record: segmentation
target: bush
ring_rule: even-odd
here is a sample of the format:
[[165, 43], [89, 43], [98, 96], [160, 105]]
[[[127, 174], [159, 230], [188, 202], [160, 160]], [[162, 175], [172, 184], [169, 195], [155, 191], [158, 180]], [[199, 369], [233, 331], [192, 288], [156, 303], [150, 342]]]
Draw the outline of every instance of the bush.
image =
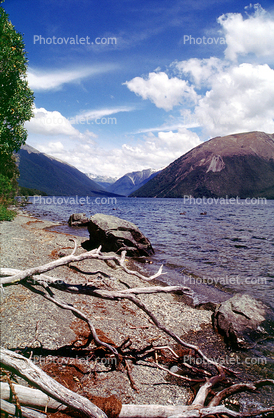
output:
[[13, 220], [16, 215], [16, 212], [12, 210], [7, 209], [4, 205], [0, 204], [0, 221], [9, 221]]
[[16, 177], [16, 173], [13, 174], [15, 175], [11, 178], [5, 175], [0, 173], [0, 204], [7, 206], [14, 203], [14, 198], [17, 192], [18, 185], [17, 184]]

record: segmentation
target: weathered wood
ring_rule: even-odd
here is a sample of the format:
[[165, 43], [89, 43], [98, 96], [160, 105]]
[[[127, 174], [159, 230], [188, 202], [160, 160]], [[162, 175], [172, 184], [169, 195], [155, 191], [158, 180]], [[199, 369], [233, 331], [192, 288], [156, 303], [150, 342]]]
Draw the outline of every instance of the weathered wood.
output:
[[192, 405], [186, 406], [174, 406], [152, 405], [133, 405], [129, 404], [123, 406], [118, 418], [202, 418], [215, 416], [217, 417], [222, 416], [219, 414], [224, 414], [225, 416], [239, 418], [248, 418], [260, 416], [264, 416], [266, 413], [274, 411], [274, 407], [262, 410], [258, 410], [251, 412], [246, 413], [242, 412], [236, 412], [229, 409], [222, 405], [211, 407], [194, 408]]
[[[16, 384], [13, 384], [13, 388], [16, 394], [21, 405], [27, 406], [35, 408], [41, 408], [51, 410], [62, 410], [67, 408], [65, 405], [54, 399], [50, 397], [42, 391], [38, 389], [35, 389], [20, 385]], [[10, 387], [8, 383], [4, 382], [0, 382], [0, 387], [1, 399], [8, 401], [10, 398]]]
[[264, 379], [262, 380], [250, 383], [238, 383], [224, 389], [214, 396], [214, 397], [210, 402], [208, 406], [210, 407], [213, 406], [219, 405], [222, 400], [235, 393], [237, 393], [245, 391], [254, 391], [258, 388], [265, 385], [274, 385], [274, 380], [272, 379]]
[[[146, 313], [158, 328], [168, 335], [179, 344], [187, 348], [194, 350], [200, 357], [204, 359], [206, 363], [214, 365], [218, 371], [221, 367], [221, 369], [231, 374], [235, 374], [232, 370], [223, 365], [220, 365], [215, 361], [207, 357], [196, 345], [188, 343], [183, 340], [171, 330], [161, 323], [149, 308], [139, 299], [134, 295], [139, 293], [138, 288], [121, 291], [111, 291], [95, 288], [94, 286], [76, 285], [70, 285], [61, 280], [56, 279], [53, 281], [45, 277], [47, 285], [56, 287], [57, 289], [69, 291], [73, 293], [81, 293], [99, 297], [104, 299], [117, 300], [124, 298], [129, 300]], [[183, 286], [170, 286], [173, 291], [189, 291], [189, 289]], [[159, 291], [167, 293], [169, 286], [165, 287], [159, 285]], [[140, 293], [146, 293], [146, 288], [139, 288], [141, 289]], [[49, 296], [43, 294], [47, 299], [51, 300]], [[41, 274], [40, 279], [43, 284], [43, 278]], [[72, 306], [71, 310], [76, 310]], [[53, 297], [51, 301], [55, 302]], [[113, 349], [110, 350], [114, 353]], [[20, 274], [19, 272], [16, 276]]]
[[[30, 408], [21, 407], [21, 411], [22, 417], [31, 418], [48, 418], [46, 417], [48, 416], [43, 413], [34, 410], [28, 409]], [[5, 412], [11, 415], [17, 415], [17, 413], [16, 406], [6, 401], [1, 399], [0, 402], [0, 407], [1, 411]]]
[[[0, 278], [0, 284], [8, 284], [15, 283], [33, 275], [44, 273], [48, 271], [52, 270], [57, 267], [66, 265], [73, 262], [81, 261], [87, 259], [112, 260], [116, 262], [124, 271], [128, 273], [136, 276], [143, 280], [148, 281], [152, 280], [158, 277], [162, 274], [162, 265], [159, 269], [157, 273], [149, 277], [147, 277], [136, 271], [132, 271], [125, 266], [125, 252], [120, 256], [105, 255], [100, 251], [101, 247], [97, 248], [99, 249], [92, 250], [81, 254], [77, 256], [73, 253], [67, 256], [43, 265], [41, 266], [30, 268], [20, 272], [12, 276]], [[4, 276], [1, 268], [0, 270], [0, 276]]]
[[64, 404], [73, 408], [92, 418], [108, 418], [103, 411], [93, 404], [86, 398], [66, 388], [46, 374], [46, 373], [28, 359], [17, 353], [1, 347], [0, 349], [1, 363], [3, 367], [14, 370], [17, 374], [21, 375], [28, 381], [42, 389], [48, 395]]

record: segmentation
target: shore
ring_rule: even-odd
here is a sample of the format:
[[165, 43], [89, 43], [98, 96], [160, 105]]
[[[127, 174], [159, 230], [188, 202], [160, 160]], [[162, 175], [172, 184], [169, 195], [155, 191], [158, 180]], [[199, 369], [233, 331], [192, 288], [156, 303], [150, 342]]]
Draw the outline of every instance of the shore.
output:
[[[106, 397], [114, 395], [124, 403], [147, 404], [187, 404], [194, 394], [181, 379], [169, 375], [148, 362], [140, 361], [136, 364], [130, 364], [132, 378], [131, 382], [126, 370], [113, 370], [101, 357], [96, 359], [74, 358], [69, 364], [64, 355], [60, 357], [60, 348], [85, 340], [88, 334], [88, 326], [69, 311], [62, 309], [20, 284], [5, 287], [2, 299], [1, 315], [2, 319], [2, 344], [5, 348], [16, 349], [20, 352], [33, 352], [33, 359], [49, 374], [61, 383], [81, 394]], [[62, 233], [54, 232], [50, 229], [55, 223], [38, 219], [29, 215], [22, 210], [13, 221], [0, 223], [1, 243], [1, 267], [21, 269], [38, 266], [53, 261], [61, 256], [70, 254], [74, 245], [69, 239], [76, 238], [78, 243], [76, 255], [85, 251], [80, 244], [87, 239]], [[153, 342], [159, 346], [167, 345], [176, 350], [179, 349], [173, 340], [158, 329], [141, 310], [127, 300], [108, 301], [84, 295], [74, 295], [54, 290], [55, 295], [79, 309], [91, 319], [100, 337], [119, 346], [129, 337], [132, 342], [132, 348], [141, 349]], [[140, 295], [141, 300], [151, 309], [158, 319], [186, 341], [198, 345], [209, 358], [232, 358], [235, 354], [227, 350], [221, 337], [213, 332], [211, 321], [212, 311], [194, 309], [183, 302], [182, 297], [165, 294]], [[153, 286], [153, 282], [148, 283], [126, 273], [111, 263], [98, 260], [85, 260], [70, 265], [56, 268], [47, 274], [64, 280], [68, 283], [83, 284], [90, 281], [99, 287], [108, 290], [122, 290], [131, 287]], [[244, 374], [249, 372], [243, 368]]]

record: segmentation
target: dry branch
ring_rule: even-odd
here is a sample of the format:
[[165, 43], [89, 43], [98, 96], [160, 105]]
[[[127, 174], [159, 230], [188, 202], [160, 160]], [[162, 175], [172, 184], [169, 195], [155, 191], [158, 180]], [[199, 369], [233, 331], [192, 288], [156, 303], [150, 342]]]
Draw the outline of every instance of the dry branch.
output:
[[1, 347], [0, 349], [1, 359], [1, 364], [3, 367], [13, 371], [22, 376], [29, 382], [39, 387], [48, 395], [66, 405], [81, 412], [88, 417], [97, 418], [107, 418], [103, 411], [93, 404], [86, 398], [66, 388], [46, 374], [46, 373], [28, 359], [19, 354]]
[[[218, 414], [225, 414], [226, 416], [237, 417], [246, 417], [259, 416], [273, 411], [274, 409], [270, 408], [259, 411], [255, 411], [251, 413], [239, 413], [232, 411], [221, 405], [198, 408], [191, 405], [187, 406], [183, 405], [170, 406], [160, 405], [141, 405], [123, 404], [118, 418], [170, 418], [174, 417], [181, 418], [197, 418], [211, 416], [218, 416]], [[66, 408], [63, 404], [59, 403], [48, 397], [41, 391], [37, 389], [28, 388], [18, 385], [14, 385], [18, 397], [21, 404], [30, 406], [44, 408], [61, 410]], [[23, 413], [23, 416], [34, 418], [45, 418], [44, 414], [30, 416]], [[4, 389], [2, 392], [2, 398], [7, 399], [8, 390]], [[1, 383], [1, 390], [6, 384]], [[22, 411], [28, 408], [22, 407]]]
[[[1, 399], [0, 402], [0, 410], [10, 415], [13, 415], [18, 416], [17, 413], [18, 412], [16, 407], [17, 406], [6, 401]], [[22, 417], [31, 418], [47, 418], [47, 415], [43, 414], [43, 413], [32, 410], [28, 408], [22, 407], [21, 410], [21, 415]]]
[[[89, 318], [82, 312], [71, 304], [69, 304], [55, 297], [51, 291], [51, 295], [47, 294], [47, 293], [40, 290], [34, 289], [31, 287], [33, 286], [26, 286], [31, 290], [33, 290], [52, 302], [63, 309], [68, 310], [69, 310], [75, 314], [78, 318], [80, 318], [85, 321], [88, 325], [95, 342], [99, 347], [100, 345], [105, 347], [109, 350], [116, 356], [117, 360], [118, 363], [119, 361], [119, 354], [115, 347], [105, 342], [101, 341], [97, 334], [97, 333], [94, 326]], [[49, 290], [49, 288], [46, 289]]]
[[[66, 406], [50, 397], [40, 390], [31, 388], [16, 384], [12, 384], [16, 393], [20, 403], [25, 406], [36, 408], [40, 408], [50, 410], [62, 410], [66, 408]], [[2, 399], [8, 401], [10, 398], [10, 389], [9, 384], [4, 382], [0, 382], [0, 391]]]
[[[199, 348], [193, 344], [188, 343], [184, 341], [177, 335], [160, 322], [147, 306], [139, 299], [135, 297], [135, 294], [148, 293], [156, 293], [154, 287], [146, 288], [137, 288], [120, 291], [112, 291], [99, 289], [90, 284], [82, 285], [68, 284], [61, 280], [55, 279], [47, 276], [41, 275], [40, 278], [35, 280], [36, 284], [42, 283], [40, 284], [46, 283], [50, 286], [54, 286], [58, 289], [73, 293], [84, 294], [95, 296], [105, 299], [112, 300], [126, 299], [129, 300], [145, 312], [157, 327], [181, 345], [185, 347], [193, 350], [209, 364], [211, 364], [217, 368], [218, 371], [221, 368], [231, 374], [236, 374], [232, 370], [225, 366], [219, 364], [213, 360], [208, 358]], [[182, 286], [165, 286], [167, 287], [158, 286], [158, 292], [177, 292], [179, 291], [184, 292], [189, 292], [189, 288]], [[8, 271], [5, 269], [1, 269], [3, 274]], [[71, 305], [67, 305], [68, 309], [75, 310], [71, 308]], [[23, 273], [17, 273], [16, 276], [18, 276]]]
[[[114, 255], [104, 255], [101, 251], [101, 245], [99, 248], [89, 251], [83, 253], [77, 256], [74, 254], [75, 248], [72, 254], [53, 261], [44, 265], [28, 269], [27, 269], [9, 277], [2, 277], [0, 280], [0, 284], [11, 284], [22, 280], [28, 277], [38, 274], [44, 273], [48, 271], [52, 270], [57, 267], [66, 265], [73, 262], [81, 261], [87, 259], [97, 259], [105, 261], [112, 260], [116, 262], [124, 271], [128, 273], [136, 276], [143, 280], [148, 281], [152, 280], [158, 277], [162, 274], [162, 265], [159, 269], [157, 273], [149, 277], [147, 277], [136, 271], [129, 270], [125, 265], [125, 252], [122, 253], [121, 257]], [[0, 269], [0, 276], [3, 276], [3, 269]]]

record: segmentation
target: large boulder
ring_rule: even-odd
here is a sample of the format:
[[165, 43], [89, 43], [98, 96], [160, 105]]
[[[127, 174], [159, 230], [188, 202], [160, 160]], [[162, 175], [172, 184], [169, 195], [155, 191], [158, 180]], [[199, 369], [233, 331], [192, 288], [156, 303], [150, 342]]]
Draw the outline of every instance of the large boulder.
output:
[[126, 250], [128, 256], [148, 256], [153, 255], [154, 251], [150, 242], [141, 232], [136, 225], [130, 222], [114, 216], [97, 213], [91, 217], [88, 225], [88, 229], [90, 236], [90, 246], [95, 248], [102, 244], [102, 251], [107, 252], [113, 251], [114, 252], [121, 253], [121, 251]]
[[89, 219], [86, 215], [85, 213], [75, 213], [71, 215], [68, 221], [69, 226], [87, 226], [89, 221]]
[[272, 310], [261, 302], [246, 294], [236, 294], [235, 296], [217, 306], [213, 315], [213, 323], [214, 329], [224, 336], [225, 340], [230, 347], [247, 349], [252, 347], [255, 341], [270, 334], [274, 334], [274, 318]]

